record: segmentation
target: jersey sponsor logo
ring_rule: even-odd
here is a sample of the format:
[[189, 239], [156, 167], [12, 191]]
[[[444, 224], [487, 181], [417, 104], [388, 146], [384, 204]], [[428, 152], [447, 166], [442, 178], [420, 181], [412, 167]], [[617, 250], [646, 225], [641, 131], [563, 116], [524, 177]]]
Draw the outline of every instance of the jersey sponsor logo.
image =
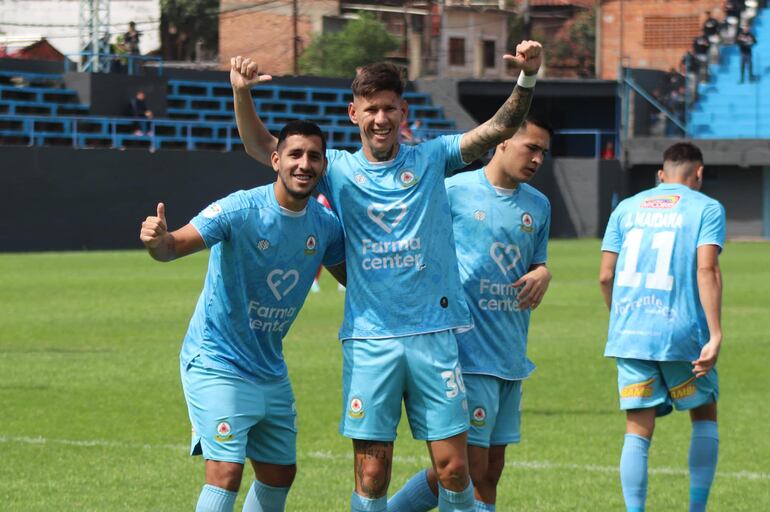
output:
[[267, 283], [275, 298], [279, 301], [284, 297], [290, 293], [297, 284], [299, 280], [299, 273], [293, 269], [286, 271], [282, 269], [273, 269], [267, 276]]
[[362, 255], [373, 254], [362, 259], [362, 268], [365, 270], [378, 270], [392, 268], [409, 268], [414, 267], [421, 271], [425, 268], [421, 252], [421, 239], [416, 238], [392, 241], [377, 241], [366, 238], [362, 240]]
[[[367, 214], [370, 219], [387, 233], [390, 234], [393, 230], [401, 221], [407, 213], [407, 207], [403, 202], [399, 201], [386, 206], [379, 203], [371, 203], [367, 209]], [[392, 210], [396, 215], [392, 221], [386, 220], [386, 217], [392, 217], [392, 215], [388, 215]]]
[[270, 243], [267, 239], [263, 239], [259, 241], [257, 245], [258, 249], [262, 250], [262, 251], [266, 250], [270, 247]]
[[202, 215], [206, 218], [213, 218], [218, 215], [222, 212], [221, 206], [217, 203], [213, 203], [203, 211]]
[[399, 177], [402, 187], [407, 188], [413, 186], [417, 184], [418, 180], [413, 171], [409, 170], [403, 170]]
[[487, 417], [485, 409], [482, 407], [478, 407], [473, 410], [471, 421], [470, 421], [472, 425], [477, 427], [481, 427], [485, 426], [486, 422], [486, 417]]
[[316, 253], [316, 249], [317, 243], [315, 236], [311, 235], [309, 235], [306, 242], [306, 247], [305, 251], [304, 251], [306, 255], [311, 255]]
[[350, 399], [348, 415], [352, 418], [357, 419], [362, 418], [365, 414], [363, 401], [358, 397], [354, 397]]
[[646, 398], [652, 396], [653, 389], [652, 388], [652, 384], [656, 378], [653, 377], [644, 382], [627, 385], [621, 389], [620, 395], [622, 399], [633, 398]]
[[265, 306], [254, 300], [249, 302], [248, 311], [250, 322], [250, 326], [253, 330], [265, 332], [285, 332], [295, 316], [297, 311], [295, 307], [282, 308], [278, 307]]
[[520, 228], [522, 231], [530, 233], [534, 231], [534, 220], [531, 214], [526, 212], [522, 214]]
[[519, 311], [519, 303], [517, 297], [519, 291], [511, 282], [501, 283], [496, 283], [482, 278], [479, 282], [479, 293], [481, 297], [478, 301], [478, 305], [481, 310], [488, 311]]
[[486, 212], [483, 210], [476, 210], [474, 213], [474, 219], [480, 222], [485, 220], [486, 216]]
[[669, 209], [674, 207], [678, 203], [681, 198], [681, 195], [663, 195], [659, 196], [656, 196], [645, 199], [640, 205], [640, 208]]
[[692, 377], [681, 384], [674, 387], [669, 390], [669, 394], [673, 400], [682, 400], [694, 395], [696, 392], [696, 387], [695, 383], [696, 377]]
[[494, 242], [490, 247], [489, 252], [490, 256], [500, 269], [502, 273], [507, 275], [509, 271], [514, 269], [516, 265], [521, 259], [521, 252], [517, 245], [513, 244], [506, 244], [499, 242]]
[[223, 421], [217, 424], [216, 430], [215, 439], [220, 442], [225, 442], [230, 441], [233, 437], [230, 424], [226, 421]]

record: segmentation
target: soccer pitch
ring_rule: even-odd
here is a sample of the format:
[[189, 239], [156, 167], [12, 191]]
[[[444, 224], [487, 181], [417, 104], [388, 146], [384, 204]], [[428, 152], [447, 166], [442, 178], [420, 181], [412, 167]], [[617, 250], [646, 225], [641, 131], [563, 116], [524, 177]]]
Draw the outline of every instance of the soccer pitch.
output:
[[[179, 382], [178, 351], [205, 274], [207, 253], [163, 265], [153, 261], [142, 251], [0, 255], [0, 511], [160, 511], [193, 510], [203, 481], [203, 461], [187, 456], [190, 428]], [[533, 314], [529, 355], [539, 367], [524, 387], [522, 444], [508, 448], [507, 465], [499, 488], [498, 511], [624, 510], [617, 469], [624, 425], [623, 414], [618, 411], [614, 363], [602, 357], [608, 317], [597, 283], [599, 242], [589, 241], [551, 241], [549, 264], [554, 277], [543, 305]], [[725, 286], [723, 307], [724, 341], [720, 362], [720, 460], [710, 502], [710, 511], [770, 511], [770, 414], [768, 407], [770, 344], [770, 244], [728, 243], [721, 260]], [[298, 475], [288, 500], [287, 511], [347, 511], [353, 483], [352, 444], [336, 432], [341, 405], [341, 352], [336, 336], [342, 313], [343, 296], [325, 272], [320, 294], [311, 294], [284, 344], [299, 411]], [[688, 497], [687, 456], [690, 429], [687, 414], [680, 413], [659, 420], [650, 454], [649, 510], [686, 510]], [[391, 493], [400, 487], [412, 473], [430, 464], [424, 443], [412, 441], [404, 417], [396, 444]], [[248, 471], [236, 507], [239, 511], [250, 477]]]

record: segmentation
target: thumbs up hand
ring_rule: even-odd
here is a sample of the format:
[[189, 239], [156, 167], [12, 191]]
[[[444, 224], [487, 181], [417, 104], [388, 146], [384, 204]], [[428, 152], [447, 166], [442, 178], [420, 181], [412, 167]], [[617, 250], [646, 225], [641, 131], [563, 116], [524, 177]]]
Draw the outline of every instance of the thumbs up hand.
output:
[[157, 216], [148, 216], [142, 224], [140, 234], [140, 239], [146, 247], [151, 249], [156, 248], [160, 245], [163, 239], [168, 232], [167, 227], [164, 203], [157, 203]]

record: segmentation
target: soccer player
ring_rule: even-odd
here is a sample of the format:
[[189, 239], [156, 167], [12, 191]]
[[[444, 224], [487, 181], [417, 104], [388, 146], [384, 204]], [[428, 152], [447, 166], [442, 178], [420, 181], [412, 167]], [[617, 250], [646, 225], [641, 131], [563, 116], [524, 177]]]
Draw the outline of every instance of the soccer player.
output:
[[158, 204], [156, 216], [148, 217], [142, 225], [140, 237], [154, 259], [166, 262], [209, 247], [211, 251], [205, 283], [185, 337], [180, 357], [182, 383], [193, 428], [192, 454], [204, 454], [206, 479], [196, 507], [197, 512], [231, 511], [240, 485], [245, 459], [250, 459], [256, 478], [250, 489], [243, 510], [253, 512], [284, 510], [287, 494], [296, 472], [296, 415], [294, 398], [282, 352], [282, 341], [305, 300], [318, 266], [323, 263], [335, 277], [344, 280], [344, 238], [337, 216], [309, 197], [326, 168], [324, 135], [315, 124], [304, 122], [291, 122], [282, 129], [270, 163], [279, 176], [276, 183], [234, 193], [210, 205], [183, 227], [173, 232], [167, 232], [164, 203]]
[[[471, 425], [468, 434], [469, 469], [475, 492], [475, 511], [494, 511], [498, 484], [504, 467], [506, 445], [520, 441], [520, 407], [522, 380], [527, 378], [535, 367], [526, 354], [530, 314], [541, 302], [552, 277], [546, 266], [548, 236], [550, 225], [550, 204], [545, 196], [527, 184], [542, 164], [549, 147], [553, 131], [546, 123], [529, 117], [513, 137], [499, 144], [489, 164], [479, 170], [458, 174], [446, 181], [462, 283], [475, 328], [457, 334], [461, 367], [468, 401]], [[434, 509], [437, 504], [436, 472], [430, 469], [416, 475], [388, 502], [388, 509], [397, 512], [420, 512]]]
[[692, 434], [689, 452], [690, 486], [690, 511], [704, 511], [716, 468], [718, 448], [717, 414], [718, 380], [715, 366], [722, 342], [722, 331], [720, 318], [722, 282], [718, 259], [725, 237], [725, 213], [720, 203], [699, 192], [703, 176], [703, 158], [700, 150], [691, 143], [677, 143], [668, 148], [663, 155], [663, 169], [658, 171], [659, 186], [642, 192], [621, 202], [610, 217], [602, 245], [600, 286], [611, 315], [605, 356], [616, 358], [621, 409], [626, 411], [626, 433], [620, 460], [621, 483], [627, 511], [644, 511], [647, 489], [648, 452], [657, 417], [670, 413], [673, 408], [690, 411]]
[[[358, 126], [363, 148], [355, 153], [328, 150], [329, 170], [318, 186], [339, 216], [345, 232], [348, 283], [343, 324], [340, 331], [343, 351], [343, 410], [340, 432], [353, 440], [355, 489], [351, 496], [351, 511], [385, 511], [395, 439], [403, 399], [414, 438], [426, 441], [440, 482], [439, 507], [441, 511], [472, 511], [473, 491], [468, 475], [466, 442], [468, 423], [467, 405], [453, 329], [469, 325], [470, 320], [458, 273], [448, 201], [444, 184], [445, 173], [465, 166], [515, 133], [528, 111], [542, 57], [539, 43], [528, 41], [519, 44], [515, 55], [504, 56], [522, 69], [517, 86], [493, 118], [466, 134], [442, 137], [413, 146], [398, 144], [399, 128], [409, 109], [402, 97], [404, 86], [399, 69], [388, 62], [362, 66], [352, 84], [353, 99], [348, 110], [351, 121]], [[256, 62], [236, 56], [230, 61], [237, 125], [248, 154], [265, 164], [276, 140], [257, 117], [249, 87], [272, 78], [258, 73]]]

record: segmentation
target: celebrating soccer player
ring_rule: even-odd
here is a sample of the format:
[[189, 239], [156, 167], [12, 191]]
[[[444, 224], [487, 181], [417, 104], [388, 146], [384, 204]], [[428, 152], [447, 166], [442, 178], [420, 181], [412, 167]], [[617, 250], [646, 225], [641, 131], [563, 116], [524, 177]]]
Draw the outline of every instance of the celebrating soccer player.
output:
[[[427, 441], [440, 485], [439, 508], [443, 511], [473, 511], [474, 502], [467, 464], [468, 411], [453, 329], [471, 324], [459, 277], [449, 207], [444, 181], [445, 173], [469, 164], [516, 132], [528, 112], [541, 59], [541, 44], [527, 40], [517, 46], [515, 55], [507, 55], [522, 71], [509, 99], [490, 120], [463, 135], [445, 136], [413, 146], [399, 145], [398, 134], [402, 120], [407, 118], [408, 106], [402, 97], [404, 86], [398, 67], [384, 62], [361, 67], [352, 84], [353, 100], [349, 107], [349, 119], [358, 126], [363, 148], [356, 153], [328, 150], [329, 170], [318, 186], [339, 216], [345, 231], [348, 290], [340, 336], [343, 343], [343, 410], [340, 431], [354, 441], [355, 489], [351, 497], [351, 511], [377, 511], [386, 510], [394, 442], [403, 399], [414, 438]], [[258, 73], [257, 63], [237, 56], [230, 61], [237, 125], [248, 154], [266, 164], [276, 142], [257, 116], [249, 87], [271, 78]]]
[[[468, 435], [469, 470], [475, 490], [476, 511], [494, 511], [499, 480], [504, 467], [506, 445], [520, 441], [520, 406], [522, 381], [535, 369], [526, 354], [530, 312], [541, 303], [551, 278], [546, 266], [548, 233], [550, 226], [550, 204], [545, 196], [527, 184], [541, 166], [550, 145], [552, 129], [541, 121], [529, 117], [514, 136], [498, 145], [492, 160], [483, 169], [456, 175], [446, 181], [462, 282], [475, 327], [457, 335], [461, 367], [466, 390], [471, 424]], [[430, 469], [414, 476], [388, 503], [388, 509], [397, 512], [419, 512], [431, 510], [437, 506], [436, 473]]]
[[663, 154], [663, 169], [657, 172], [661, 185], [622, 201], [610, 217], [603, 241], [600, 274], [601, 289], [610, 312], [609, 330], [605, 356], [616, 358], [621, 409], [626, 411], [626, 433], [620, 461], [621, 483], [627, 511], [644, 511], [647, 489], [648, 452], [657, 417], [670, 413], [673, 408], [690, 411], [692, 434], [689, 455], [691, 512], [704, 511], [716, 468], [718, 448], [717, 412], [718, 384], [716, 364], [722, 341], [722, 332], [720, 319], [722, 282], [718, 259], [725, 237], [725, 213], [720, 203], [699, 192], [703, 177], [703, 158], [700, 150], [691, 143], [676, 143]]
[[318, 202], [307, 200], [326, 169], [324, 133], [314, 124], [294, 121], [284, 127], [269, 161], [279, 177], [274, 184], [240, 191], [210, 205], [184, 227], [168, 233], [163, 202], [157, 206], [157, 215], [146, 218], [139, 236], [155, 260], [170, 261], [208, 247], [212, 249], [204, 286], [185, 337], [180, 358], [183, 387], [193, 428], [192, 453], [205, 456], [206, 484], [198, 497], [197, 512], [231, 511], [240, 485], [245, 459], [250, 458], [256, 477], [246, 499], [244, 511], [283, 510], [287, 494], [296, 473], [296, 415], [294, 398], [282, 352], [282, 341], [304, 301], [320, 264], [326, 265], [335, 277], [344, 280], [344, 245], [342, 228], [336, 216]]

